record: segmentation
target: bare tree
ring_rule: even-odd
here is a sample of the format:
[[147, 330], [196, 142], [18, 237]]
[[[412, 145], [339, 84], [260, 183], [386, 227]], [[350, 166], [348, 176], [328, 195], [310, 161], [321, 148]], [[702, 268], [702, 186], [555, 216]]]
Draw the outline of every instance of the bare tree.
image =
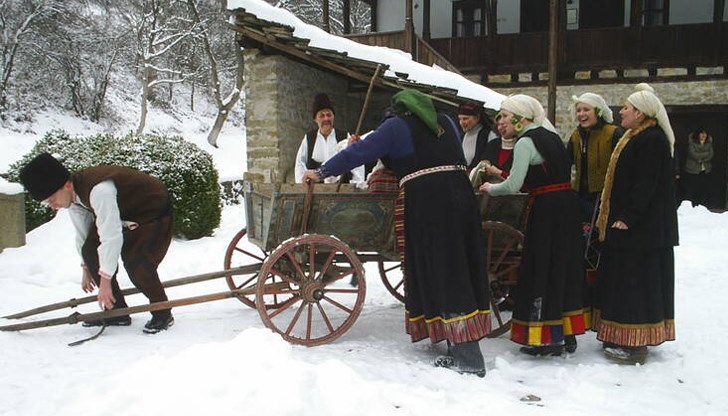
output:
[[222, 128], [230, 112], [239, 100], [244, 81], [243, 76], [243, 56], [241, 47], [234, 40], [231, 32], [227, 37], [231, 40], [226, 46], [234, 48], [236, 60], [234, 82], [231, 91], [227, 96], [223, 98], [221, 78], [220, 73], [221, 69], [216, 55], [213, 50], [213, 46], [210, 35], [211, 22], [217, 17], [225, 16], [220, 13], [210, 15], [210, 19], [203, 19], [198, 9], [196, 0], [188, 0], [188, 4], [193, 15], [194, 21], [201, 29], [198, 33], [197, 36], [202, 45], [202, 49], [209, 63], [209, 74], [211, 82], [211, 87], [217, 108], [217, 116], [208, 134], [208, 142], [217, 148], [217, 139]]
[[[343, 13], [343, 0], [267, 0], [271, 4], [290, 11], [305, 22], [324, 29], [327, 26], [324, 21], [324, 2], [328, 1], [329, 7], [329, 18], [328, 27], [331, 34], [344, 34]], [[370, 8], [368, 4], [358, 0], [350, 0], [351, 8], [350, 21], [352, 33], [364, 33], [368, 32], [371, 26], [370, 17]]]
[[0, 47], [2, 47], [2, 55], [0, 59], [0, 114], [3, 118], [7, 104], [7, 95], [8, 87], [11, 81], [18, 56], [31, 41], [31, 36], [38, 33], [39, 27], [43, 21], [54, 18], [63, 8], [62, 2], [51, 0], [1, 0], [0, 5]]
[[141, 80], [141, 91], [140, 118], [136, 133], [141, 135], [145, 128], [149, 102], [155, 98], [153, 94], [156, 86], [177, 84], [185, 82], [191, 75], [169, 64], [174, 61], [174, 55], [181, 53], [182, 44], [197, 33], [197, 27], [187, 15], [187, 6], [182, 0], [136, 0], [125, 5], [120, 11], [135, 36], [136, 59], [140, 68]]

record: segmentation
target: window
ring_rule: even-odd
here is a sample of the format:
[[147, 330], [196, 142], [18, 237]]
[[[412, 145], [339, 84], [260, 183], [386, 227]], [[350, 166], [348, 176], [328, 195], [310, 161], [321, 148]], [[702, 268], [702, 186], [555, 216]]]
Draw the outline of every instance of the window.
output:
[[643, 0], [643, 25], [646, 27], [667, 25], [668, 19], [669, 0]]
[[484, 36], [486, 32], [485, 7], [484, 1], [472, 0], [453, 1], [453, 16], [452, 33], [453, 37], [461, 37]]

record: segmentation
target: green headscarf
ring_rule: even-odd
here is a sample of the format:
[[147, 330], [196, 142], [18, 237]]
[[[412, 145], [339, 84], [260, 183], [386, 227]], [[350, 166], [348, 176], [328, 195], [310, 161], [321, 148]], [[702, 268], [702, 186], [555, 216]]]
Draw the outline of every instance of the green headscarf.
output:
[[395, 94], [392, 98], [392, 108], [396, 114], [401, 115], [407, 112], [411, 113], [423, 121], [430, 130], [434, 132], [437, 137], [440, 137], [444, 132], [437, 122], [437, 114], [432, 99], [428, 97], [424, 94], [416, 90], [409, 89], [405, 89]]

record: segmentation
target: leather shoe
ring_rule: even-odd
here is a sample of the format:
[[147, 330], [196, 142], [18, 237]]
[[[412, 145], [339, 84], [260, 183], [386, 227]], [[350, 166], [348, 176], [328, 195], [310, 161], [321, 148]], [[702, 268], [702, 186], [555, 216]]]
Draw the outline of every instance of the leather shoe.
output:
[[646, 346], [636, 347], [616, 346], [618, 347], [608, 347], [604, 349], [604, 353], [607, 358], [618, 363], [627, 365], [644, 364], [648, 354], [648, 350]]
[[127, 326], [131, 325], [131, 317], [128, 315], [121, 316], [103, 319], [97, 320], [88, 321], [84, 321], [82, 324], [83, 327], [96, 327], [104, 325], [109, 326]]

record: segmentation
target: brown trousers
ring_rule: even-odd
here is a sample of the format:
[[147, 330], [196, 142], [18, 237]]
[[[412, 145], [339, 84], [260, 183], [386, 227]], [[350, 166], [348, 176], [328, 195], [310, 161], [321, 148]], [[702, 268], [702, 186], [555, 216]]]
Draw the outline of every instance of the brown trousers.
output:
[[[149, 299], [150, 303], [160, 302], [168, 299], [157, 272], [157, 268], [165, 256], [172, 239], [172, 216], [166, 216], [141, 225], [134, 230], [124, 229], [123, 234], [124, 241], [121, 252], [121, 257], [126, 271], [133, 285]], [[100, 242], [97, 230], [94, 224], [89, 232], [88, 236], [82, 247], [82, 258], [97, 285], [100, 283], [99, 268], [98, 248]], [[112, 292], [115, 299], [114, 309], [128, 307], [117, 281], [117, 269], [114, 273], [112, 280]], [[171, 315], [170, 308], [152, 312], [152, 316], [161, 318]]]

